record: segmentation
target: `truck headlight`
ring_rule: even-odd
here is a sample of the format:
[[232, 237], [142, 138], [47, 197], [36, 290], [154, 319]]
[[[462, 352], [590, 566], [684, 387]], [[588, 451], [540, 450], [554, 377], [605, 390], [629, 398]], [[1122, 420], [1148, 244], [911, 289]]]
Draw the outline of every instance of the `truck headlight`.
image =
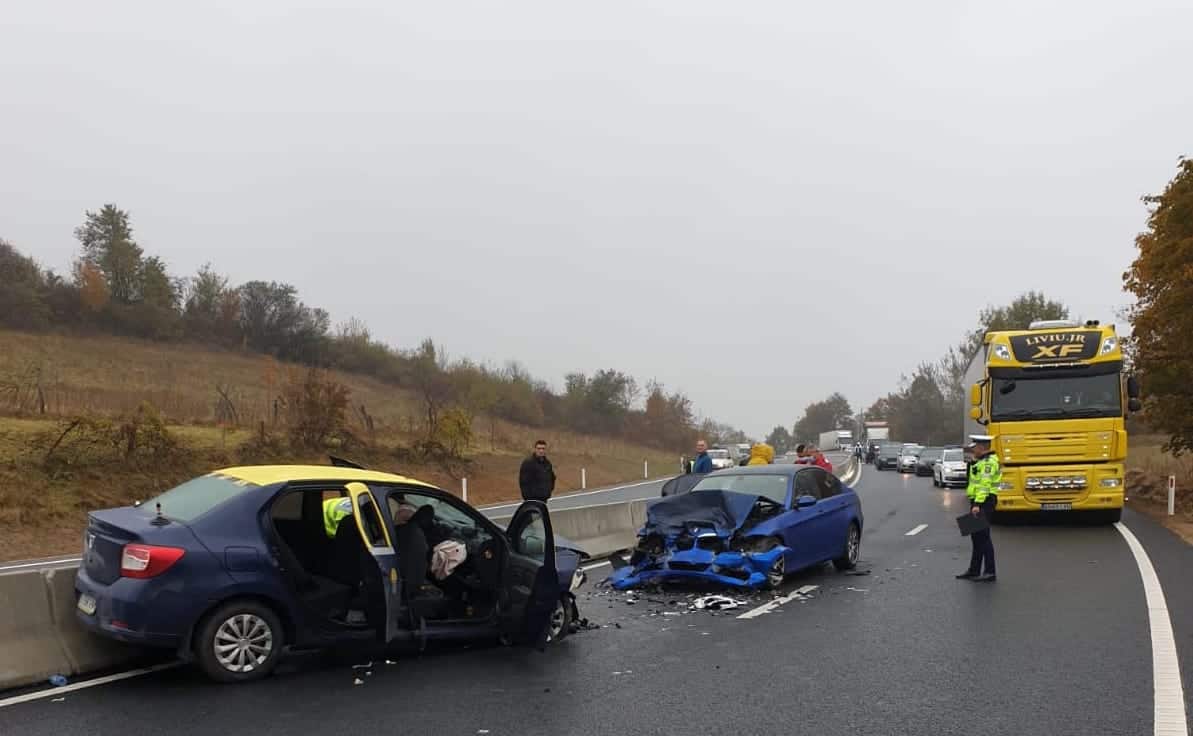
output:
[[1104, 339], [1100, 349], [1100, 354], [1105, 355], [1114, 351], [1118, 345], [1118, 341], [1116, 337], [1111, 336]]
[[1014, 484], [1010, 482], [1006, 481], [999, 482], [999, 490], [1005, 491], [1006, 490], [1011, 490], [1014, 488]]
[[994, 353], [997, 358], [1001, 360], [1010, 360], [1010, 355], [1008, 347], [1002, 344], [996, 344], [994, 347]]
[[1100, 482], [1100, 486], [1104, 488], [1116, 488], [1122, 486], [1122, 480], [1118, 478], [1103, 478]]

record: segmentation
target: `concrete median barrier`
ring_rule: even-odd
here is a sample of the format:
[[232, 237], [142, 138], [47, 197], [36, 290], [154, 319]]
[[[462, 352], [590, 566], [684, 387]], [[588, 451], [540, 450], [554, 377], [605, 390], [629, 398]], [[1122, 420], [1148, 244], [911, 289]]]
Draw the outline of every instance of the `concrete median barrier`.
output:
[[29, 571], [0, 574], [0, 689], [22, 686], [44, 680], [54, 674], [70, 674], [70, 662], [59, 642], [50, 613], [49, 597], [43, 573], [39, 571]]
[[74, 583], [76, 567], [65, 567], [44, 571], [44, 579], [54, 632], [69, 664], [69, 674], [79, 674], [122, 665], [135, 660], [145, 653], [140, 649], [96, 636], [79, 625], [75, 614], [76, 602]]

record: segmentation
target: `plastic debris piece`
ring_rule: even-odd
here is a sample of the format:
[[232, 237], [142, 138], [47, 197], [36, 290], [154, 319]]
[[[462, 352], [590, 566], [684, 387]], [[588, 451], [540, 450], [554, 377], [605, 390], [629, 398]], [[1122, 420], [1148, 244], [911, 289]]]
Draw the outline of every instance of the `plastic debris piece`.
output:
[[59, 703], [63, 702], [67, 699], [64, 697], [58, 697], [60, 698], [55, 698], [50, 702]]
[[386, 665], [392, 665], [396, 664], [396, 662], [392, 660], [388, 660], [388, 659], [384, 661]]
[[58, 687], [64, 686], [68, 684], [68, 681], [66, 677], [60, 674], [54, 674], [48, 680], [53, 686]]
[[371, 661], [366, 664], [353, 665], [353, 669], [371, 669], [373, 666], [373, 662]]
[[744, 601], [740, 601], [721, 595], [710, 595], [697, 599], [693, 604], [694, 608], [701, 610], [710, 610], [714, 611], [727, 610], [731, 610], [746, 604]]
[[868, 589], [863, 589], [857, 588], [850, 586], [851, 587], [846, 587], [845, 590], [857, 592], [868, 592]]
[[872, 571], [868, 569], [866, 570], [858, 570], [854, 569], [856, 570], [851, 570], [844, 573], [848, 576], [861, 576], [870, 575]]
[[359, 678], [355, 678], [353, 683], [355, 687], [364, 684], [364, 681]]

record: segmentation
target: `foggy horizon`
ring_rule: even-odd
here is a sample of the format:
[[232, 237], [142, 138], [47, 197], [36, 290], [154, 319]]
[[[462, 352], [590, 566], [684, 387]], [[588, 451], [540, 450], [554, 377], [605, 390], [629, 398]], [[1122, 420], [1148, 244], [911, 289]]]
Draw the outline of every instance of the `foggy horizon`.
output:
[[558, 389], [566, 373], [610, 368], [687, 393], [697, 412], [762, 438], [777, 424], [790, 428], [808, 404], [839, 390], [859, 412], [976, 327], [978, 312], [1034, 289], [1069, 306], [1074, 316], [1129, 327], [1116, 313], [1130, 301], [1120, 287], [1148, 213], [1139, 197], [1160, 192], [1193, 147], [1193, 97], [1179, 94], [1192, 54], [1184, 37], [1193, 9], [1156, 2], [1125, 8], [1109, 3], [1053, 8], [933, 2], [919, 8], [799, 8], [760, 3], [745, 17], [712, 3], [651, 2], [601, 10], [526, 3], [496, 9], [481, 4], [325, 9], [261, 1], [182, 9], [137, 2], [112, 8], [67, 1], [15, 8], [0, 29], [0, 63], [21, 71], [0, 82], [6, 124], [0, 237], [62, 274], [80, 250], [72, 234], [85, 212], [112, 202], [131, 213], [136, 242], [183, 278], [207, 262], [237, 285], [253, 279], [291, 283], [305, 303], [329, 310], [333, 324], [359, 317], [377, 339], [406, 350], [429, 336], [457, 357], [500, 365], [513, 359]]

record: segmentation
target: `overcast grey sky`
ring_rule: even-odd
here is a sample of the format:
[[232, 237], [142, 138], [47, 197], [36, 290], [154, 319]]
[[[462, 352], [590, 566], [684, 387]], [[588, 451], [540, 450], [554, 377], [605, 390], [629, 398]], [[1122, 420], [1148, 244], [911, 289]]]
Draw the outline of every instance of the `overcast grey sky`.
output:
[[1147, 214], [1138, 197], [1162, 190], [1181, 155], [1193, 155], [1192, 6], [1187, 0], [1119, 2], [692, 2], [368, 2], [347, 7], [291, 2], [42, 2], [8, 4], [0, 33], [0, 235], [54, 268], [66, 269], [78, 248], [71, 235], [83, 212], [111, 201], [131, 211], [139, 242], [184, 275], [208, 261], [237, 282], [260, 277], [294, 283], [308, 303], [328, 308], [335, 321], [359, 316], [384, 340], [406, 348], [429, 334], [457, 355], [498, 362], [514, 358], [559, 386], [564, 372], [613, 367], [687, 391], [701, 412], [759, 434], [797, 419], [804, 405], [838, 389], [860, 409], [972, 327], [978, 309], [1033, 288], [1065, 301], [1083, 317], [1110, 320], [1125, 301], [1120, 279]]

